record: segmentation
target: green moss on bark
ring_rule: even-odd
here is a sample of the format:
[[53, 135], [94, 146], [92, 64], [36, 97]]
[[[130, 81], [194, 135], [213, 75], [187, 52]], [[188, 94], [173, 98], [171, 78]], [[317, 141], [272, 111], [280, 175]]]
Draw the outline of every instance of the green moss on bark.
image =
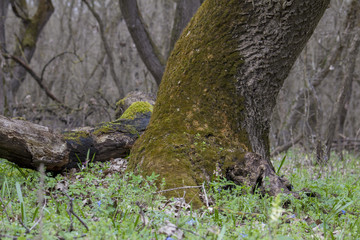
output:
[[64, 132], [63, 134], [63, 138], [67, 141], [76, 142], [74, 143], [81, 144], [81, 139], [85, 139], [90, 137], [90, 133], [89, 133], [85, 131], [71, 131], [69, 132]]
[[135, 102], [129, 106], [129, 108], [121, 115], [120, 119], [129, 119], [133, 120], [134, 119], [141, 114], [154, 111], [153, 110], [153, 106], [150, 103], [141, 101], [137, 102]]
[[[167, 188], [201, 184], [205, 180], [209, 180], [218, 165], [222, 170], [223, 175], [226, 168], [244, 157], [245, 152], [251, 150], [247, 134], [241, 123], [244, 118], [244, 98], [237, 93], [235, 76], [239, 67], [243, 64], [242, 57], [238, 52], [236, 36], [240, 31], [244, 18], [242, 8], [244, 4], [240, 4], [238, 0], [224, 1], [213, 1], [204, 2], [176, 44], [168, 62], [159, 91], [157, 100], [151, 120], [147, 130], [133, 148], [129, 165], [130, 169], [141, 169], [143, 174], [149, 175], [154, 171], [166, 180]], [[196, 191], [187, 191], [187, 200], [192, 200], [195, 206], [201, 205]], [[170, 192], [169, 196], [183, 196], [182, 192]]]

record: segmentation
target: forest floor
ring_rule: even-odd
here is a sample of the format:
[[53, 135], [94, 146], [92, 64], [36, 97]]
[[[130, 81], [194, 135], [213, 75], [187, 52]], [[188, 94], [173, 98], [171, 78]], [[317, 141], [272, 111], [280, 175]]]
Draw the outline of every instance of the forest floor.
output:
[[333, 155], [332, 160], [325, 166], [313, 165], [314, 157], [297, 150], [293, 150], [272, 160], [278, 173], [288, 178], [294, 187], [294, 191], [299, 191], [302, 199], [297, 199], [292, 196], [280, 195], [276, 197], [260, 196], [256, 193], [250, 195], [251, 189], [240, 186], [229, 187], [232, 183], [217, 179], [198, 187], [199, 193], [206, 202], [201, 209], [193, 210], [190, 203], [184, 203], [182, 196], [168, 200], [161, 195], [164, 184], [159, 187], [155, 184], [157, 176], [153, 175], [145, 178], [124, 171], [126, 167], [126, 160], [119, 159], [106, 163], [90, 163], [79, 170], [73, 170], [55, 177], [42, 173], [19, 168], [3, 159], [0, 160], [0, 239], [174, 239], [360, 239], [360, 157], [345, 153], [343, 161], [339, 161], [337, 155]]

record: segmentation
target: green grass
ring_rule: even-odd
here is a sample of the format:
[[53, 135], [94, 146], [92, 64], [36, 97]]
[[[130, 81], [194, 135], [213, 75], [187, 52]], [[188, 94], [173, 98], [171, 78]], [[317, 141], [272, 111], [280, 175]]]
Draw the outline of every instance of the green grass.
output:
[[[360, 160], [346, 154], [344, 162], [337, 162], [336, 157], [325, 167], [311, 164], [313, 157], [294, 150], [273, 160], [274, 167], [290, 180], [296, 191], [301, 191], [302, 199], [296, 199], [292, 196], [262, 197], [256, 194], [250, 194], [250, 188], [238, 186], [228, 187], [231, 183], [218, 179], [205, 186], [206, 194], [211, 205], [198, 210], [193, 210], [190, 205], [178, 199], [167, 200], [157, 193], [160, 189], [155, 186], [156, 175], [145, 178], [129, 173], [119, 173], [111, 171], [109, 163], [89, 163], [88, 167], [80, 171], [71, 171], [66, 174], [53, 177], [25, 169], [20, 169], [0, 158], [0, 239], [7, 239], [70, 239], [226, 239], [360, 239], [360, 222], [359, 218], [360, 206]], [[316, 192], [318, 197], [309, 197], [304, 192]], [[74, 212], [80, 220], [69, 211], [71, 204]], [[199, 187], [199, 194], [204, 195], [204, 191]]]

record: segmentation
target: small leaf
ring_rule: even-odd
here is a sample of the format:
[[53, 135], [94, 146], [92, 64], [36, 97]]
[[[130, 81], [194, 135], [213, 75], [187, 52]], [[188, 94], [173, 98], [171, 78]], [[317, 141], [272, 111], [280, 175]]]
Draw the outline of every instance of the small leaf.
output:
[[283, 158], [277, 171], [276, 174], [279, 175], [281, 169], [284, 163], [287, 156], [286, 154]]
[[221, 230], [219, 234], [217, 239], [220, 240], [224, 239], [224, 238], [226, 231], [226, 225], [224, 225]]
[[35, 210], [34, 214], [33, 215], [32, 221], [33, 223], [39, 211], [39, 207], [38, 206]]

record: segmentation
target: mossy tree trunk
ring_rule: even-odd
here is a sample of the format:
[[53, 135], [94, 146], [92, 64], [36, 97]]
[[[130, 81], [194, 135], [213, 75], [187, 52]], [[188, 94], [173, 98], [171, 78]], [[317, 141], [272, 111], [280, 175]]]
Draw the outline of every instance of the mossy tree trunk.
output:
[[[285, 181], [277, 176], [269, 159], [269, 142], [268, 138], [270, 118], [278, 93], [294, 62], [313, 32], [319, 20], [329, 4], [329, 0], [282, 0], [278, 1], [250, 0], [231, 0], [227, 1], [207, 0], [202, 5], [180, 37], [170, 57], [161, 83], [155, 108], [148, 128], [132, 149], [130, 168], [146, 174], [156, 173], [166, 180], [168, 187], [180, 187], [186, 185], [195, 185], [211, 179], [215, 171], [240, 184], [257, 185], [264, 191], [273, 194], [288, 190]], [[195, 204], [199, 203], [193, 192], [187, 192], [187, 200], [193, 199]], [[170, 192], [174, 196], [182, 196], [183, 193]], [[265, 179], [270, 179], [270, 183], [266, 189]]]

